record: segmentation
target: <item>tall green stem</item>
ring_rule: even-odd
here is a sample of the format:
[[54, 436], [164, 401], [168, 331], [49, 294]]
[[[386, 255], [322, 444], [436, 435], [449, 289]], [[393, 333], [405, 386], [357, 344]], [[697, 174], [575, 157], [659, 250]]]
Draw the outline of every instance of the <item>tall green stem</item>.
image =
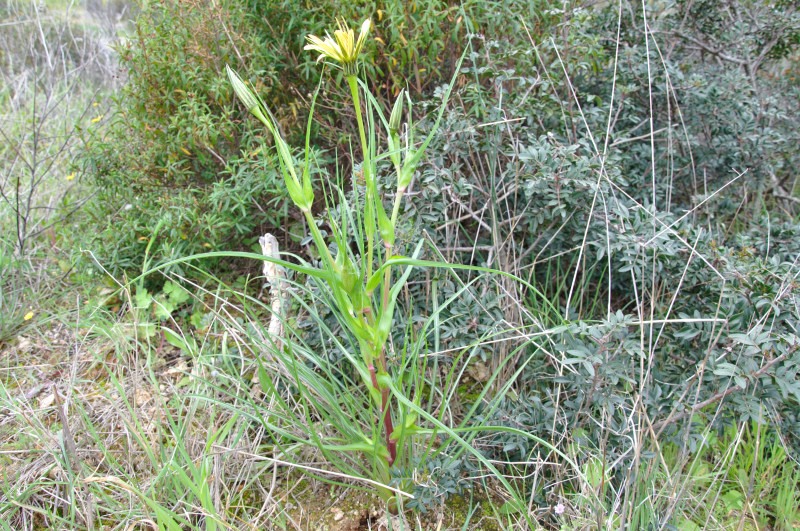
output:
[[356, 116], [363, 157], [362, 170], [366, 185], [365, 214], [365, 233], [367, 240], [367, 255], [365, 261], [366, 278], [370, 277], [372, 273], [374, 250], [374, 237], [376, 228], [375, 213], [375, 188], [374, 177], [372, 173], [372, 167], [370, 147], [367, 141], [360, 103], [357, 78], [355, 75], [347, 75], [347, 80], [350, 90]]
[[[357, 79], [355, 75], [348, 75], [347, 79], [350, 89], [356, 116], [363, 156], [362, 169], [366, 185], [365, 212], [365, 234], [367, 238], [366, 278], [371, 277], [372, 273], [377, 206], [376, 202], [381, 200], [377, 195], [377, 190], [372, 169], [371, 150], [367, 140], [360, 104]], [[392, 466], [396, 459], [396, 442], [390, 438], [394, 430], [391, 413], [391, 399], [388, 388], [380, 389], [377, 380], [375, 367], [370, 365], [369, 369], [373, 379], [373, 386], [381, 391], [381, 413], [387, 447], [389, 454], [388, 465]], [[376, 345], [378, 351], [374, 352], [379, 360], [379, 369], [385, 373], [388, 369], [383, 345]], [[388, 302], [388, 283], [391, 277], [391, 272], [387, 269], [385, 276], [384, 294], [382, 304], [384, 310]], [[391, 249], [386, 248], [386, 260], [390, 257]]]
[[370, 160], [370, 156], [369, 147], [366, 140], [366, 134], [363, 121], [360, 104], [360, 99], [359, 95], [357, 78], [355, 75], [347, 76], [348, 85], [349, 85], [356, 115], [357, 123], [359, 131], [361, 145], [363, 151], [365, 179], [369, 182], [367, 175], [367, 168], [371, 169], [369, 164]]

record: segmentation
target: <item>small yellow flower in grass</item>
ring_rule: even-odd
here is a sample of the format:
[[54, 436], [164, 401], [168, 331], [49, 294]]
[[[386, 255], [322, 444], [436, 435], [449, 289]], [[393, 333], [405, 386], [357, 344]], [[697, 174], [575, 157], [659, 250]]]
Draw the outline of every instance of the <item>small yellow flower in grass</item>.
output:
[[102, 120], [103, 116], [104, 115], [100, 115], [96, 117], [91, 119], [91, 123], [97, 123]]
[[322, 39], [313, 35], [306, 36], [308, 43], [304, 49], [320, 52], [318, 62], [327, 58], [340, 64], [344, 70], [346, 75], [355, 75], [357, 71], [357, 64], [358, 56], [365, 42], [371, 26], [370, 18], [363, 22], [357, 40], [355, 36], [354, 30], [346, 26], [344, 20], [340, 19], [337, 22], [338, 28], [333, 32], [333, 36], [326, 32], [326, 37]]
[[31, 320], [34, 316], [34, 312], [32, 311], [30, 311], [24, 315], [24, 320], [27, 321]]
[[69, 181], [70, 181], [74, 180], [75, 176], [75, 172], [73, 172], [66, 176], [66, 180]]

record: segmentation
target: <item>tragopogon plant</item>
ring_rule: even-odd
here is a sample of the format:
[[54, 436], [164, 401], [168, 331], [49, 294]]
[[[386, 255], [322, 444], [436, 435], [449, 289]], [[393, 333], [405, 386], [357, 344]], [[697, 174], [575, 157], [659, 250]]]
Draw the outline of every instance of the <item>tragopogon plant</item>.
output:
[[[360, 353], [349, 358], [372, 399], [380, 441], [364, 434], [362, 445], [349, 444], [343, 451], [360, 451], [371, 460], [376, 480], [386, 485], [392, 480], [392, 468], [403, 465], [405, 445], [411, 435], [421, 432], [416, 423], [418, 416], [409, 405], [414, 402], [402, 395], [401, 375], [393, 375], [387, 359], [387, 350], [397, 298], [410, 273], [410, 265], [398, 274], [393, 269], [399, 260], [393, 257], [395, 250], [395, 230], [402, 201], [416, 169], [441, 119], [441, 111], [431, 133], [416, 147], [410, 123], [401, 136], [404, 114], [411, 121], [410, 105], [404, 106], [405, 93], [401, 91], [387, 120], [379, 104], [359, 78], [359, 57], [372, 25], [368, 19], [362, 25], [358, 36], [340, 20], [332, 36], [328, 34], [323, 38], [308, 36], [306, 49], [321, 53], [318, 59], [342, 70], [349, 89], [356, 118], [363, 161], [360, 165], [365, 190], [363, 202], [356, 206], [357, 216], [328, 217], [332, 242], [326, 241], [314, 216], [314, 187], [311, 180], [310, 126], [307, 131], [303, 165], [298, 169], [291, 149], [279, 133], [276, 121], [264, 103], [234, 71], [228, 67], [227, 71], [236, 94], [249, 111], [265, 125], [274, 139], [277, 157], [291, 200], [303, 213], [320, 259], [320, 268], [315, 275], [326, 282], [342, 320], [359, 345]], [[377, 183], [378, 174], [376, 160], [390, 160], [396, 175], [396, 183], [393, 197], [382, 198]], [[386, 128], [387, 150], [379, 154], [376, 148], [376, 122]], [[379, 489], [381, 496], [393, 505], [394, 493], [388, 489]], [[348, 236], [355, 234], [358, 253], [351, 253]], [[342, 200], [335, 196], [326, 198], [330, 205]], [[392, 203], [391, 214], [387, 213], [383, 200]], [[361, 186], [355, 178], [352, 186]], [[313, 99], [309, 127], [313, 116]]]

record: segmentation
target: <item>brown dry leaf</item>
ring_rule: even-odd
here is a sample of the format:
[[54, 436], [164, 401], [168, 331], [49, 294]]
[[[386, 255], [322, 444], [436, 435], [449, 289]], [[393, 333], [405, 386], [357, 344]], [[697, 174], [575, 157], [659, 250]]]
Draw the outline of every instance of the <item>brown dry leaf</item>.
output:
[[482, 383], [488, 381], [491, 376], [491, 372], [488, 366], [482, 362], [479, 361], [471, 365], [467, 368], [467, 374], [477, 382]]

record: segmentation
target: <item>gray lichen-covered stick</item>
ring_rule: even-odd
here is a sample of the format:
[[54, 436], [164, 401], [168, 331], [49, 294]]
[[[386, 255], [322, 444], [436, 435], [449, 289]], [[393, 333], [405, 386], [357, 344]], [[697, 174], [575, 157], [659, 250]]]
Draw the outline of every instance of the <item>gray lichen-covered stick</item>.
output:
[[[285, 287], [285, 272], [283, 268], [272, 262], [264, 260], [263, 271], [267, 281], [270, 285], [271, 305], [272, 314], [270, 320], [268, 331], [271, 339], [277, 348], [281, 348], [283, 331], [282, 310]], [[279, 259], [279, 247], [278, 240], [272, 235], [266, 232], [259, 240], [263, 255], [275, 259]]]

